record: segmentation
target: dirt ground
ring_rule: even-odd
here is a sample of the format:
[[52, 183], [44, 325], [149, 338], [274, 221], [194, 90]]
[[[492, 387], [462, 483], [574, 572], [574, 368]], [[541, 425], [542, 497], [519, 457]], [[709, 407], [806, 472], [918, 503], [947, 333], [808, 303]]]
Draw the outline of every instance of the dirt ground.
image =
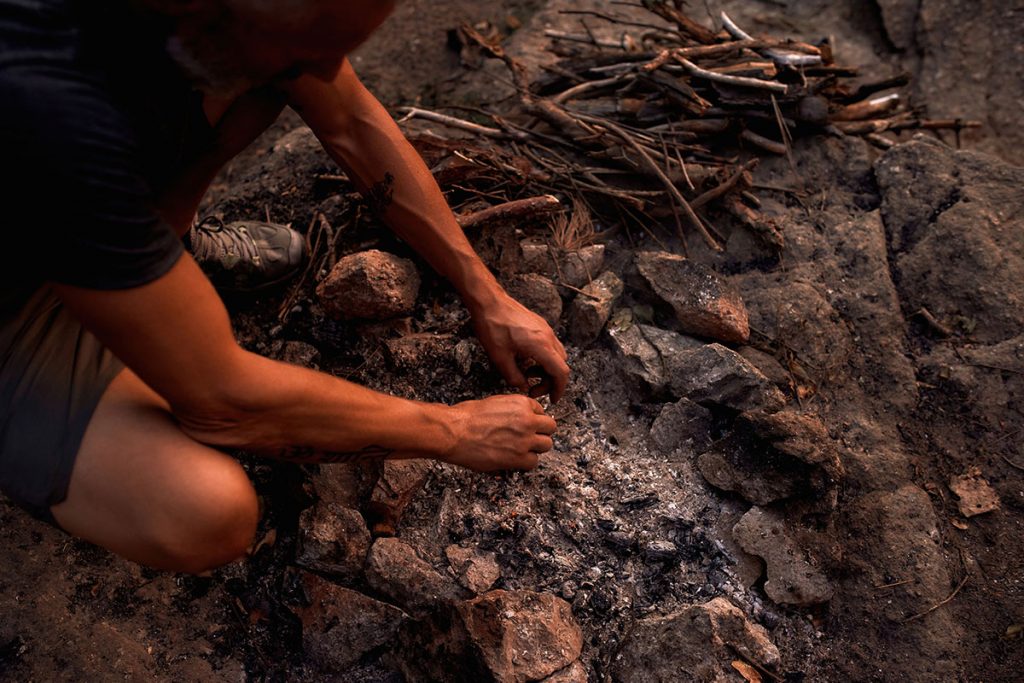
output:
[[[1020, 121], [1024, 56], [1013, 31], [1024, 15], [1020, 1], [898, 0], [707, 2], [708, 15], [723, 7], [749, 30], [834, 40], [842, 61], [914, 75], [913, 96], [932, 116], [981, 118], [986, 127], [968, 134], [912, 137], [884, 154], [855, 138], [814, 137], [798, 140], [793, 155], [803, 194], [764, 190], [761, 199], [786, 236], [786, 250], [774, 257], [741, 229], [731, 229], [723, 256], [690, 242], [690, 258], [714, 269], [740, 293], [750, 314], [751, 342], [739, 350], [786, 399], [782, 414], [799, 422], [809, 460], [794, 465], [758, 418], [669, 396], [638, 375], [626, 340], [640, 325], [613, 327], [592, 344], [568, 344], [574, 373], [568, 395], [553, 411], [561, 426], [553, 452], [531, 473], [487, 477], [441, 466], [378, 470], [280, 465], [241, 454], [266, 510], [251, 556], [202, 578], [147, 571], [47, 527], [0, 500], [0, 680], [371, 680], [744, 681], [732, 661], [758, 660], [753, 649], [727, 637], [705, 638], [695, 625], [671, 632], [672, 617], [724, 597], [777, 649], [779, 661], [760, 671], [766, 681], [1019, 681], [1024, 664], [1024, 206]], [[453, 292], [416, 261], [424, 281], [413, 316], [393, 324], [338, 323], [324, 318], [311, 296], [300, 297], [281, 324], [282, 293], [228, 301], [239, 338], [246, 347], [404, 396], [449, 403], [502, 391]], [[352, 62], [388, 106], [478, 104], [506, 98], [511, 88], [499, 64], [466, 70], [449, 36], [459, 23], [488, 21], [507, 35], [510, 51], [537, 58], [545, 27], [576, 29], [580, 18], [557, 14], [565, 8], [624, 11], [617, 3], [598, 0], [488, 2], [409, 0]], [[231, 219], [264, 214], [304, 229], [317, 211], [350, 230], [341, 237], [344, 252], [375, 248], [414, 258], [406, 247], [368, 222], [345, 223], [352, 205], [323, 175], [337, 172], [295, 116], [289, 114], [220, 176], [206, 207]], [[565, 601], [580, 632], [580, 656], [541, 675], [504, 678], [472, 669], [480, 654], [455, 641], [459, 616], [436, 607], [437, 594], [461, 601], [492, 586], [511, 592], [532, 591]], [[620, 308], [634, 319], [673, 332], [672, 316], [639, 287], [634, 254], [654, 245], [619, 233], [604, 239], [604, 265], [627, 282]], [[396, 563], [409, 584], [434, 586], [434, 602], [397, 590], [384, 547], [414, 554]], [[959, 477], [999, 497], [996, 510], [968, 517]], [[497, 573], [480, 591], [459, 574], [463, 556], [494, 561]], [[764, 186], [792, 186], [795, 171], [781, 158], [760, 165], [755, 179]], [[552, 617], [534, 646], [565, 637], [565, 626]], [[350, 544], [317, 556], [317, 531]], [[739, 472], [728, 485], [708, 469], [713, 457]], [[364, 520], [377, 539], [367, 566]], [[359, 510], [350, 534], [337, 510]], [[779, 597], [780, 585], [822, 600]], [[365, 605], [366, 618], [355, 624], [349, 605]], [[405, 506], [396, 524], [387, 510]]]

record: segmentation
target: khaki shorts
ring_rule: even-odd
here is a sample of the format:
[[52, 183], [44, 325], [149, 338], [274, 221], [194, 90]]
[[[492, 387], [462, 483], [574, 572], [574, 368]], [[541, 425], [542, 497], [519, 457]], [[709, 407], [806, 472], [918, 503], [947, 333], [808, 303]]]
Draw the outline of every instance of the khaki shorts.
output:
[[65, 500], [76, 457], [87, 426], [106, 388], [125, 366], [64, 308], [49, 288], [44, 287], [33, 294], [19, 312], [0, 321], [0, 491], [38, 518], [54, 523], [49, 508]]

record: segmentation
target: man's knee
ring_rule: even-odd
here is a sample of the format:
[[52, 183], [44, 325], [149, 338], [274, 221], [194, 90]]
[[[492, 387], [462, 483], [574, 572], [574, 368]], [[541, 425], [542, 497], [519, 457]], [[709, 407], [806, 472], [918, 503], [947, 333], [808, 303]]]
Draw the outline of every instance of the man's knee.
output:
[[188, 573], [198, 573], [224, 565], [242, 556], [251, 545], [259, 519], [259, 508], [256, 494], [244, 471], [239, 464], [231, 460], [196, 474], [196, 479], [185, 496], [182, 505], [157, 531], [157, 543], [166, 561], [163, 568]]

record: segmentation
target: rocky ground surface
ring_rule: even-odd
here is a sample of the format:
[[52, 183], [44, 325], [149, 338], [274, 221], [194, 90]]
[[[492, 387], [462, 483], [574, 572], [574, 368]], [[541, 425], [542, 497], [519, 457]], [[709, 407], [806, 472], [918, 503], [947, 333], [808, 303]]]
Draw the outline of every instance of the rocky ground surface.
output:
[[[267, 510], [250, 557], [206, 577], [152, 573], [64, 536], [0, 501], [0, 680], [151, 679], [170, 680], [519, 681], [1013, 681], [1024, 664], [1024, 410], [1024, 180], [1015, 122], [1022, 54], [1009, 35], [1020, 4], [923, 1], [836, 2], [724, 3], [747, 26], [816, 38], [834, 33], [849, 62], [917, 72], [916, 93], [935, 116], [968, 115], [991, 124], [957, 150], [933, 137], [916, 137], [882, 154], [858, 140], [821, 137], [797, 141], [794, 171], [783, 158], [758, 167], [758, 184], [803, 191], [762, 191], [760, 199], [787, 239], [782, 255], [768, 253], [742, 229], [732, 229], [724, 256], [690, 243], [688, 260], [621, 233], [588, 243], [552, 244], [546, 222], [471, 235], [510, 289], [556, 325], [569, 346], [574, 375], [567, 397], [550, 409], [561, 425], [553, 450], [534, 473], [485, 476], [419, 461], [366, 466], [296, 467], [243, 457]], [[280, 313], [283, 295], [229, 301], [240, 338], [248, 348], [408, 397], [450, 402], [503, 391], [453, 293], [401, 244], [365, 221], [341, 235], [338, 264]], [[490, 64], [467, 74], [444, 41], [460, 19], [487, 20], [512, 34], [510, 49], [535, 54], [544, 25], [579, 25], [556, 10], [568, 7], [615, 10], [614, 2], [428, 3], [409, 0], [386, 31], [360, 53], [357, 63], [388, 103], [481, 101], [504, 84]], [[232, 218], [264, 213], [305, 228], [317, 210], [339, 226], [351, 203], [317, 175], [336, 173], [309, 133], [287, 117], [222, 176], [209, 207]]]

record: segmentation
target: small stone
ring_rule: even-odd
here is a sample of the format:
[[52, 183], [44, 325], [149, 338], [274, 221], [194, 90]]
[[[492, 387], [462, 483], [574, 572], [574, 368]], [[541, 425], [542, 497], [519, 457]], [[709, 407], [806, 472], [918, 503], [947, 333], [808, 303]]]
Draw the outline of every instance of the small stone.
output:
[[702, 475], [712, 486], [725, 491], [735, 492], [749, 502], [759, 505], [765, 505], [792, 497], [800, 491], [806, 475], [787, 471], [777, 471], [772, 468], [772, 464], [755, 461], [745, 452], [737, 448], [733, 441], [727, 439], [721, 446], [699, 456], [697, 466]]
[[673, 308], [682, 331], [695, 335], [728, 342], [745, 343], [749, 337], [749, 323], [747, 310], [737, 290], [718, 276], [713, 270], [683, 257], [666, 252], [646, 251], [637, 253], [636, 261], [638, 270], [655, 293]]
[[747, 552], [761, 557], [766, 562], [768, 578], [764, 587], [766, 594], [775, 602], [782, 605], [807, 606], [828, 602], [834, 593], [834, 588], [822, 572], [810, 563], [805, 552], [789, 534], [782, 516], [776, 512], [753, 506], [733, 528], [733, 535], [738, 544]]
[[573, 616], [569, 604], [550, 594], [521, 591], [495, 590], [475, 599], [457, 604], [456, 610], [464, 626], [469, 640], [495, 682], [502, 683], [541, 680], [566, 668], [580, 657], [583, 642], [582, 633]]
[[555, 284], [549, 278], [533, 273], [528, 273], [515, 276], [509, 283], [507, 289], [508, 293], [527, 308], [542, 317], [552, 327], [556, 326], [561, 316], [563, 306], [561, 297]]
[[581, 346], [592, 343], [599, 336], [610, 316], [613, 308], [623, 293], [624, 287], [622, 282], [614, 272], [607, 271], [583, 288], [573, 301], [570, 316], [570, 335], [574, 342]]
[[677, 396], [684, 397], [701, 404], [710, 403], [741, 411], [756, 410], [774, 412], [785, 406], [785, 397], [763, 374], [736, 352], [718, 344], [709, 344], [689, 353], [685, 353], [674, 357], [668, 362], [667, 373], [672, 392]]
[[445, 554], [460, 584], [475, 594], [481, 594], [490, 589], [501, 576], [500, 569], [496, 561], [494, 553], [482, 553], [455, 545], [446, 547]]
[[371, 530], [374, 536], [394, 536], [405, 509], [422, 488], [434, 466], [433, 461], [422, 459], [410, 459], [408, 460], [384, 460], [380, 470], [380, 475], [372, 490], [366, 512], [371, 521]]
[[415, 305], [420, 283], [418, 271], [412, 261], [375, 249], [343, 257], [317, 287], [317, 294], [326, 314], [337, 319], [356, 318], [380, 320], [411, 313]]
[[397, 633], [409, 617], [395, 607], [368, 597], [358, 592], [335, 585], [313, 574], [304, 574], [301, 580], [311, 605], [295, 609], [302, 623], [303, 648], [306, 656], [322, 670], [340, 672], [356, 663], [366, 654], [393, 641]]
[[664, 452], [670, 453], [686, 445], [695, 452], [706, 450], [711, 443], [712, 416], [709, 410], [683, 397], [677, 402], [665, 405], [653, 423], [650, 434], [652, 441]]
[[543, 275], [558, 282], [579, 288], [587, 284], [603, 270], [605, 255], [605, 245], [589, 245], [574, 251], [559, 254], [555, 256], [548, 245], [523, 241], [521, 245], [522, 258], [521, 271]]
[[434, 570], [432, 566], [420, 558], [412, 547], [395, 538], [378, 538], [371, 547], [365, 571], [369, 585], [410, 613], [421, 614], [444, 603], [460, 597], [458, 587], [452, 582]]
[[643, 547], [642, 554], [645, 559], [654, 562], [662, 562], [674, 560], [679, 554], [678, 548], [673, 542], [664, 540], [656, 540], [646, 543]]
[[616, 313], [614, 324], [609, 324], [609, 333], [613, 343], [624, 358], [623, 367], [628, 374], [644, 382], [655, 392], [663, 391], [668, 386], [667, 365], [676, 358], [688, 352], [702, 347], [703, 343], [688, 337], [652, 326], [632, 323], [632, 316], [627, 309], [622, 309], [627, 315], [620, 316]]
[[296, 563], [300, 566], [329, 575], [350, 580], [356, 578], [362, 570], [370, 545], [370, 535], [362, 516], [355, 510], [333, 503], [322, 501], [302, 513], [299, 523], [299, 542]]
[[951, 477], [949, 488], [959, 497], [958, 504], [961, 514], [968, 518], [1000, 509], [1000, 500], [997, 493], [981, 475], [980, 469], [975, 467], [962, 475]]
[[428, 360], [448, 359], [451, 355], [451, 343], [452, 335], [446, 334], [422, 333], [413, 333], [394, 339], [387, 339], [384, 343], [392, 363], [397, 369], [409, 371], [415, 368], [424, 366]]
[[281, 361], [295, 365], [309, 368], [318, 369], [317, 364], [321, 355], [317, 348], [307, 343], [298, 341], [289, 341], [284, 344], [280, 353], [279, 357]]

